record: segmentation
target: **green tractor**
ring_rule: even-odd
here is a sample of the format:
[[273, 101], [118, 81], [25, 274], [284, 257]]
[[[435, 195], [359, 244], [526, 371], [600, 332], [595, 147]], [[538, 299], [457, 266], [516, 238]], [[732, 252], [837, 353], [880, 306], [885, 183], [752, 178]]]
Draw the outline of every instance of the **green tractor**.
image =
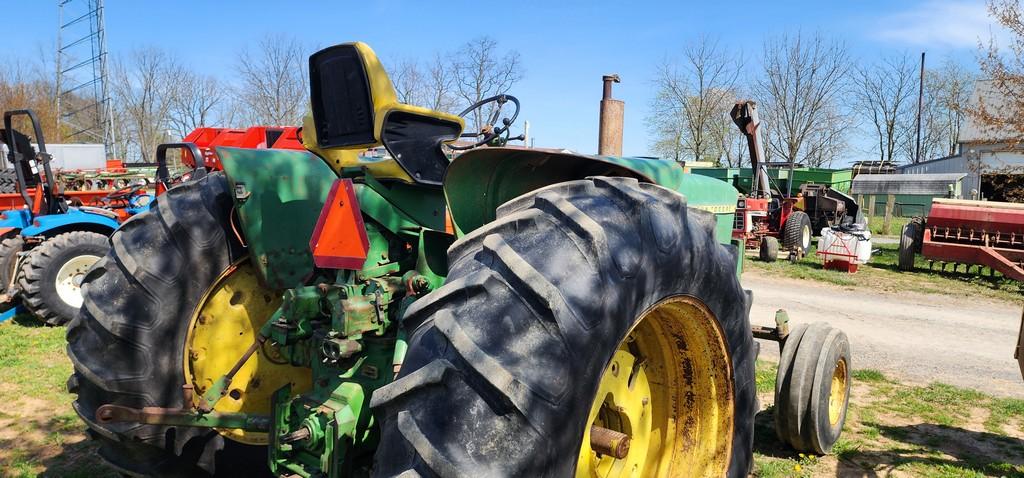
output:
[[[479, 132], [463, 133], [463, 118], [398, 103], [390, 81], [370, 47], [354, 42], [327, 48], [310, 56], [311, 110], [301, 135], [308, 151], [218, 149], [224, 170], [173, 188], [111, 236], [112, 249], [84, 279], [85, 306], [68, 330], [68, 350], [76, 370], [67, 384], [103, 458], [123, 473], [140, 476], [433, 477], [609, 477], [746, 476], [751, 468], [756, 398], [754, 364], [758, 350], [754, 334], [784, 342], [775, 416], [780, 436], [801, 450], [826, 453], [842, 429], [849, 388], [849, 348], [844, 334], [825, 325], [752, 329], [748, 318], [751, 296], [740, 287], [741, 249], [730, 242], [737, 191], [724, 182], [685, 173], [676, 162], [501, 147], [518, 112], [518, 100], [503, 94], [472, 105], [491, 120]], [[360, 158], [358, 151], [383, 145], [388, 158]]]

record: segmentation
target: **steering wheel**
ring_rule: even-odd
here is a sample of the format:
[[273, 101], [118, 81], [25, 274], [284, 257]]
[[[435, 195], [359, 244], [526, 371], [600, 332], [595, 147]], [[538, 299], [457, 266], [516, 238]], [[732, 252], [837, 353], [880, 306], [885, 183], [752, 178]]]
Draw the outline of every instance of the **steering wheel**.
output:
[[104, 202], [118, 201], [127, 199], [145, 187], [145, 183], [138, 183], [132, 184], [120, 188], [107, 194], [103, 199]]
[[[520, 110], [519, 100], [515, 96], [504, 94], [499, 94], [479, 101], [468, 107], [458, 115], [464, 118], [470, 113], [476, 110], [481, 110], [486, 106], [492, 103], [496, 105], [479, 132], [462, 133], [460, 137], [465, 138], [478, 138], [473, 144], [463, 146], [451, 145], [447, 146], [453, 150], [466, 150], [478, 147], [489, 143], [503, 135], [507, 135], [510, 127], [517, 118]], [[510, 117], [501, 118], [501, 124], [498, 124], [502, 109], [509, 102], [513, 103], [515, 109]]]

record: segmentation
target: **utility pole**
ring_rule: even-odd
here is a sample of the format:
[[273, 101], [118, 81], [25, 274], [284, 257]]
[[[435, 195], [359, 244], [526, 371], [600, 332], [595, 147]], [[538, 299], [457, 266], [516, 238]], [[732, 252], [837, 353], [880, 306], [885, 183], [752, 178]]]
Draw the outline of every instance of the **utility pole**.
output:
[[921, 162], [921, 135], [922, 123], [923, 101], [924, 76], [925, 72], [924, 68], [925, 62], [925, 52], [921, 52], [921, 57], [919, 81], [919, 92], [916, 127], [916, 147], [914, 159], [915, 164]]
[[[113, 149], [115, 144], [112, 105], [108, 89], [108, 57], [105, 37], [103, 0], [58, 0], [58, 21], [56, 62], [57, 108], [58, 141], [90, 141], [103, 143], [108, 157], [115, 156]], [[69, 134], [63, 135], [65, 129]]]

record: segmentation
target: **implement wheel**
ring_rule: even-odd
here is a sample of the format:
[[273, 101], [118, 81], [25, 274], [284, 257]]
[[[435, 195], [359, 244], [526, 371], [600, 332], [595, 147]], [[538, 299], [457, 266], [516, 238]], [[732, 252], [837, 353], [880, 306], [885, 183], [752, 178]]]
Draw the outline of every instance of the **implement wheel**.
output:
[[[84, 282], [84, 305], [78, 318], [68, 328], [68, 350], [76, 371], [69, 381], [69, 391], [78, 394], [73, 406], [99, 442], [99, 454], [109, 463], [126, 474], [150, 476], [261, 476], [267, 473], [266, 436], [230, 430], [123, 423], [99, 423], [95, 415], [99, 405], [113, 404], [136, 408], [192, 406], [184, 403], [182, 386], [187, 383], [194, 385], [196, 402], [211, 378], [223, 375], [252, 342], [254, 334], [281, 300], [260, 287], [229, 222], [233, 201], [224, 175], [217, 173], [172, 189], [156, 200], [149, 212], [135, 216], [111, 236], [112, 249], [87, 275]], [[274, 380], [266, 379], [268, 350], [264, 347], [237, 374], [228, 395], [219, 401], [214, 411], [236, 411], [269, 414], [269, 396], [279, 385], [281, 376], [300, 376], [302, 370], [273, 374]]]
[[376, 391], [371, 401], [381, 421], [381, 442], [375, 458], [374, 476], [671, 477], [685, 476], [746, 477], [750, 469], [755, 406], [754, 351], [744, 295], [735, 272], [736, 251], [715, 242], [713, 215], [687, 207], [683, 196], [661, 187], [623, 178], [595, 178], [552, 185], [512, 200], [498, 209], [497, 220], [460, 239], [449, 250], [450, 273], [445, 285], [413, 304], [404, 317], [409, 349], [396, 381]]
[[898, 255], [898, 262], [897, 266], [900, 271], [912, 271], [914, 268], [914, 263], [915, 253], [917, 249], [917, 238], [919, 234], [919, 223], [912, 221], [903, 226], [901, 231]]
[[777, 373], [775, 395], [775, 426], [778, 437], [798, 451], [804, 451], [819, 454], [827, 454], [841, 435], [847, 411], [851, 381], [850, 347], [845, 333], [824, 323], [814, 323], [809, 325], [798, 325], [793, 328], [786, 341], [781, 354]]
[[778, 239], [772, 236], [762, 236], [759, 247], [759, 259], [764, 262], [774, 262], [777, 260], [779, 252], [779, 244]]
[[45, 241], [31, 250], [22, 262], [21, 272], [18, 279], [23, 305], [40, 320], [49, 325], [64, 325], [76, 316], [83, 302], [81, 285], [86, 273], [100, 258], [106, 254], [110, 247], [106, 236], [91, 232], [77, 231], [58, 235]]

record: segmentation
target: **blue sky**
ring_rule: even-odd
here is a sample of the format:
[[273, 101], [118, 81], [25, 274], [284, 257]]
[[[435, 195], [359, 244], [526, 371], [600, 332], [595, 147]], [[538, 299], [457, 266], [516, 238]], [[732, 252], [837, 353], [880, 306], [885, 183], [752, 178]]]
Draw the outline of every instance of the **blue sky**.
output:
[[[618, 72], [623, 82], [616, 86], [616, 96], [626, 102], [625, 155], [648, 154], [649, 136], [644, 125], [656, 66], [702, 34], [716, 37], [723, 44], [743, 51], [750, 72], [756, 75], [763, 38], [784, 33], [817, 31], [844, 41], [853, 56], [870, 62], [882, 55], [927, 50], [932, 65], [950, 55], [974, 67], [978, 38], [988, 38], [991, 29], [983, 1], [957, 0], [885, 1], [879, 0], [738, 2], [642, 1], [533, 1], [507, 2], [399, 0], [354, 2], [350, 1], [154, 1], [106, 0], [106, 25], [109, 51], [116, 57], [138, 46], [157, 46], [172, 52], [197, 70], [231, 79], [236, 50], [268, 33], [288, 33], [314, 47], [355, 40], [368, 42], [386, 64], [404, 57], [431, 56], [436, 52], [453, 50], [466, 41], [486, 34], [496, 39], [503, 48], [514, 48], [523, 55], [526, 78], [511, 90], [524, 104], [520, 118], [529, 120], [537, 146], [564, 147], [584, 152], [595, 152], [601, 75]], [[6, 25], [5, 51], [27, 54], [54, 47], [58, 11], [54, 0], [2, 0]]]

